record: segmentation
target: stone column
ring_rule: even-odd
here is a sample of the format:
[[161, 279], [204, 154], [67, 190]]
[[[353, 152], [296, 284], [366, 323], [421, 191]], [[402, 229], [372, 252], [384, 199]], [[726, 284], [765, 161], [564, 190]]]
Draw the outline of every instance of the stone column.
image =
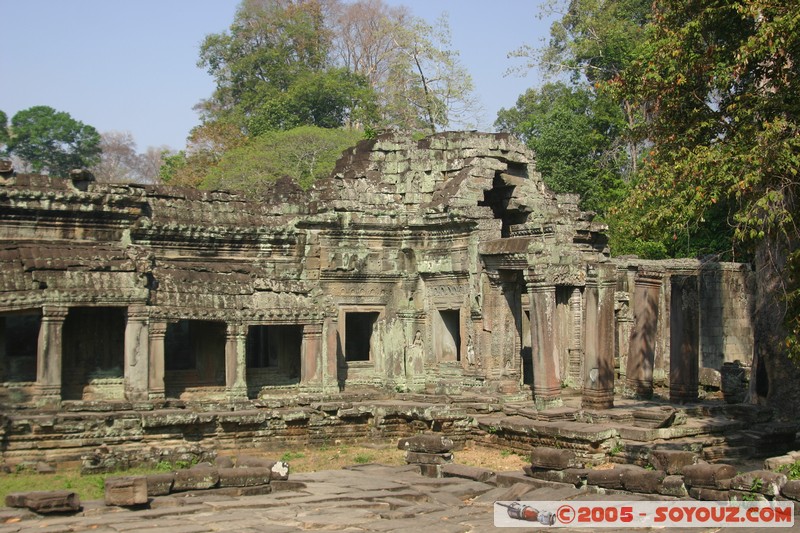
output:
[[699, 364], [699, 299], [698, 280], [697, 276], [683, 275], [672, 275], [671, 280], [670, 333], [670, 401], [677, 403], [692, 402], [698, 400]]
[[537, 409], [544, 409], [561, 406], [562, 402], [560, 391], [559, 360], [556, 352], [555, 329], [556, 294], [554, 285], [544, 280], [538, 275], [531, 272], [526, 281], [530, 297], [531, 309], [531, 333], [532, 347], [534, 400]]
[[659, 296], [663, 275], [663, 271], [640, 271], [636, 273], [634, 296], [634, 323], [629, 345], [629, 352], [626, 371], [625, 397], [647, 399], [651, 398], [653, 393], [653, 373], [657, 335]]
[[42, 316], [38, 339], [37, 358], [37, 390], [39, 404], [60, 404], [61, 398], [63, 326], [69, 308], [45, 306], [42, 310]]
[[8, 381], [10, 372], [8, 368], [8, 365], [6, 349], [6, 321], [5, 317], [0, 317], [0, 382]]
[[341, 387], [338, 382], [338, 364], [341, 351], [340, 346], [338, 330], [338, 320], [335, 315], [326, 317], [324, 325], [325, 337], [325, 343], [323, 371], [323, 387], [337, 390]]
[[322, 333], [323, 327], [322, 323], [316, 323], [312, 324], [304, 324], [303, 329], [301, 351], [301, 374], [300, 381], [301, 385], [305, 385], [316, 384], [320, 382], [320, 378], [318, 370], [322, 362]]
[[226, 391], [228, 395], [229, 399], [247, 399], [246, 367], [246, 345], [247, 327], [242, 324], [234, 323], [228, 323], [225, 350]]
[[124, 357], [125, 365], [124, 372], [125, 392], [126, 398], [130, 401], [140, 401], [149, 399], [148, 389], [149, 385], [149, 351], [148, 318], [147, 308], [142, 305], [128, 307], [124, 343]]
[[579, 287], [574, 287], [571, 292], [569, 301], [571, 320], [572, 325], [568, 351], [569, 356], [568, 363], [570, 381], [576, 386], [582, 384], [584, 372], [583, 369], [583, 308], [582, 310], [583, 300]]
[[590, 409], [611, 409], [614, 403], [614, 320], [615, 266], [604, 265], [589, 265], [586, 283], [586, 327], [585, 370], [583, 380], [582, 407]]
[[165, 383], [164, 379], [165, 361], [165, 352], [164, 345], [167, 323], [163, 321], [158, 321], [149, 323], [149, 351], [148, 380], [148, 399], [153, 400], [165, 399]]

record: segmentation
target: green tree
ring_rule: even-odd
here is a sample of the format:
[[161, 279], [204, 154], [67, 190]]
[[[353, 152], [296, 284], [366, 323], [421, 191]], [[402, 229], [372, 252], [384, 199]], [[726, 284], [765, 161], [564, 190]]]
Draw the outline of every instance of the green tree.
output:
[[20, 111], [12, 118], [8, 151], [26, 161], [37, 172], [46, 172], [52, 175], [66, 176], [71, 169], [90, 167], [99, 161], [100, 153], [100, 136], [96, 129], [72, 118], [67, 112], [59, 112], [47, 106], [36, 106], [26, 110]]
[[8, 123], [8, 118], [6, 113], [0, 110], [0, 155], [4, 154], [9, 140]]
[[320, 0], [244, 0], [237, 11], [235, 19], [228, 32], [208, 35], [201, 46], [199, 64], [214, 77], [217, 87], [210, 100], [200, 105], [207, 121], [220, 120], [238, 125], [244, 131], [258, 134], [274, 129], [288, 129], [301, 125], [314, 125], [324, 127], [338, 127], [358, 122], [372, 98], [366, 82], [357, 75], [332, 66], [329, 57], [331, 46], [331, 33], [325, 24], [325, 3]]
[[618, 106], [602, 94], [598, 95], [583, 87], [569, 86], [562, 82], [545, 84], [541, 89], [530, 89], [520, 96], [514, 108], [499, 110], [495, 128], [515, 134], [536, 153], [537, 166], [546, 184], [556, 192], [569, 192], [581, 194], [581, 208], [604, 214], [609, 206], [620, 201], [626, 192], [620, 169], [625, 167], [626, 153], [618, 143], [621, 130], [625, 128], [624, 118]]
[[224, 154], [218, 164], [209, 171], [201, 186], [205, 189], [231, 189], [244, 191], [254, 195], [262, 193], [266, 185], [284, 177], [290, 177], [306, 190], [318, 178], [329, 175], [332, 171], [343, 150], [355, 145], [364, 135], [352, 130], [328, 129], [311, 126], [303, 126], [291, 130], [268, 132], [252, 139], [243, 145]]
[[637, 235], [672, 233], [678, 240], [684, 228], [709, 228], [709, 222], [724, 219], [740, 250], [752, 253], [756, 271], [756, 365], [764, 363], [769, 379], [769, 397], [776, 401], [791, 401], [798, 406], [794, 387], [798, 373], [787, 366], [786, 347], [799, 353], [800, 323], [797, 317], [798, 291], [798, 174], [800, 167], [800, 10], [793, 1], [741, 0], [727, 2], [666, 0], [654, 4], [653, 16], [636, 56], [620, 76], [608, 82], [622, 97], [648, 109], [648, 121], [640, 123], [640, 137], [652, 143], [638, 185], [625, 206], [641, 214]]

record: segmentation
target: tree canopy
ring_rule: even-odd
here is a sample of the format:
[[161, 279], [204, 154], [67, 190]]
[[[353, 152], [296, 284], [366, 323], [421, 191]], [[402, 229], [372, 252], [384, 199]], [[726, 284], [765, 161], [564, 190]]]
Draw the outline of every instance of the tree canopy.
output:
[[100, 136], [96, 129], [72, 118], [67, 112], [59, 112], [48, 106], [35, 106], [15, 114], [11, 121], [8, 145], [8, 152], [20, 158], [29, 164], [34, 171], [47, 173], [58, 176], [67, 176], [72, 169], [90, 167], [99, 161], [100, 151]]

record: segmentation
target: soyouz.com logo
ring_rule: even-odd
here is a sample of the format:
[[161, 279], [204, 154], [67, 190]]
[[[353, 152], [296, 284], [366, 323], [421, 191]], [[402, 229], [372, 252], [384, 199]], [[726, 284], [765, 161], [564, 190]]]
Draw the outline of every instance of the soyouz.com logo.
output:
[[707, 502], [681, 501], [659, 502], [624, 501], [617, 502], [605, 501], [497, 501], [494, 506], [494, 526], [499, 527], [607, 527], [711, 527], [715, 526], [732, 527], [792, 527], [794, 523], [793, 502], [739, 502], [716, 501]]

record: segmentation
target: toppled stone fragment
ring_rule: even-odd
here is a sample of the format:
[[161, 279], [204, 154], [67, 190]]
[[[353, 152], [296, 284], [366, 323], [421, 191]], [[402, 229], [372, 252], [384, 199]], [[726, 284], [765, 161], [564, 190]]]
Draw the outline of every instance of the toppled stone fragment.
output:
[[681, 474], [685, 466], [696, 464], [699, 460], [699, 456], [693, 452], [681, 450], [651, 450], [649, 460], [655, 469], [660, 470], [664, 470], [668, 475]]
[[105, 481], [105, 495], [104, 493], [105, 504], [109, 506], [132, 506], [144, 504], [148, 503], [148, 488], [146, 476], [126, 476], [128, 477], [107, 478]]
[[492, 478], [495, 475], [493, 471], [482, 468], [456, 464], [444, 464], [442, 467], [442, 473], [443, 477], [454, 477], [475, 480], [473, 481], [485, 482]]
[[246, 487], [269, 484], [272, 477], [275, 474], [270, 468], [218, 468], [219, 478], [219, 486], [223, 488], [226, 487]]
[[719, 488], [723, 487], [723, 483], [734, 477], [737, 473], [735, 468], [729, 465], [721, 464], [698, 463], [694, 465], [688, 465], [683, 468], [684, 483], [689, 487]]
[[676, 475], [667, 475], [663, 480], [657, 492], [662, 495], [682, 498], [686, 497], [688, 493], [682, 476]]
[[5, 501], [6, 507], [27, 508], [35, 512], [42, 514], [65, 512], [78, 512], [81, 508], [80, 497], [74, 492], [67, 491], [36, 491], [32, 492], [22, 492], [7, 494]]
[[175, 473], [165, 473], [161, 474], [154, 474], [146, 476], [147, 490], [148, 497], [168, 495], [171, 492], [175, 476]]
[[431, 453], [442, 453], [451, 451], [454, 445], [452, 440], [442, 435], [430, 434], [422, 434], [411, 437], [403, 438], [398, 441], [398, 449], [414, 452]]
[[782, 488], [788, 481], [786, 475], [766, 470], [756, 470], [737, 475], [731, 480], [730, 487], [733, 490], [738, 490], [762, 494], [770, 496], [776, 496], [780, 494]]
[[215, 487], [219, 481], [219, 474], [217, 469], [211, 468], [199, 468], [195, 469], [183, 470], [176, 472], [173, 487], [173, 491], [184, 491], [209, 489]]
[[584, 465], [577, 460], [574, 452], [570, 450], [545, 447], [536, 447], [531, 453], [531, 464], [533, 468], [545, 469], [562, 470], [568, 468], [582, 468]]

